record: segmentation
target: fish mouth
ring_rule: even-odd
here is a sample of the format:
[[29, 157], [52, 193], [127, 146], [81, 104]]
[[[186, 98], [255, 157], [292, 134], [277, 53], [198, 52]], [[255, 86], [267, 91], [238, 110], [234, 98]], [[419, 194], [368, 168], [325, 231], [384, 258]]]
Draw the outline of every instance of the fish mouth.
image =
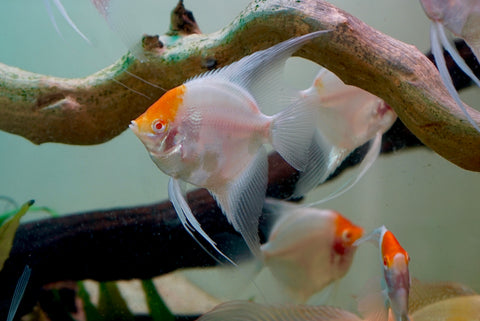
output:
[[381, 116], [382, 117], [388, 112], [393, 110], [388, 104], [384, 103], [382, 103], [377, 109], [377, 114]]
[[140, 134], [138, 124], [133, 120], [132, 120], [129, 125], [129, 128], [138, 136]]
[[164, 152], [164, 143], [166, 139], [166, 136], [163, 137], [156, 134], [143, 131], [135, 120], [132, 120], [129, 127], [144, 145], [150, 153], [161, 154]]
[[129, 123], [129, 127], [134, 133], [138, 138], [142, 139], [145, 137], [151, 137], [151, 138], [155, 137], [155, 134], [147, 133], [141, 130], [138, 124], [135, 120], [132, 120], [130, 124]]

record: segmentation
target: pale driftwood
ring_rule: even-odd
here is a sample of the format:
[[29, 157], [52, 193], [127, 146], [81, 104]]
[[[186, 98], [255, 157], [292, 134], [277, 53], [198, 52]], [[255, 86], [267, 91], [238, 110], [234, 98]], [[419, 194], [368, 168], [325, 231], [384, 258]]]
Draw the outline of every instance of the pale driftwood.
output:
[[[164, 92], [160, 89], [156, 89], [132, 76], [133, 74], [167, 89], [176, 86], [192, 76], [205, 71], [213, 65], [221, 67], [257, 50], [264, 49], [283, 40], [321, 29], [331, 29], [331, 33], [314, 41], [300, 50], [297, 55], [323, 65], [335, 73], [347, 83], [363, 88], [382, 98], [391, 105], [408, 128], [424, 143], [439, 154], [453, 163], [465, 169], [480, 171], [480, 135], [468, 122], [446, 90], [433, 64], [417, 49], [383, 34], [368, 26], [356, 18], [326, 2], [309, 0], [304, 1], [270, 0], [252, 2], [228, 27], [214, 34], [182, 37], [171, 45], [164, 47], [155, 47], [147, 53], [148, 61], [141, 63], [128, 54], [110, 67], [83, 79], [61, 79], [35, 74], [0, 64], [0, 129], [23, 136], [35, 143], [54, 142], [73, 144], [98, 144], [113, 138], [127, 128], [128, 123], [142, 112]], [[480, 124], [480, 113], [469, 108], [472, 117]], [[147, 98], [123, 87], [120, 83], [146, 94]]]

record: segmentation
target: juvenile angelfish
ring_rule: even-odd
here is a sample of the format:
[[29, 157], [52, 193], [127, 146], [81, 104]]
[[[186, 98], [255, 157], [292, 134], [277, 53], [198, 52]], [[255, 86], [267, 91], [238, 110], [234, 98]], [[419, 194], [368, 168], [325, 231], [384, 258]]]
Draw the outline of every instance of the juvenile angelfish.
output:
[[[292, 91], [292, 97], [282, 97], [278, 95], [282, 70], [286, 60], [305, 43], [322, 35], [327, 31], [318, 31], [280, 43], [268, 49], [254, 53], [221, 69], [198, 76], [167, 92], [144, 113], [131, 123], [130, 127], [143, 143], [158, 168], [171, 177], [168, 188], [169, 196], [182, 223], [193, 237], [194, 230], [199, 233], [221, 254], [214, 242], [202, 229], [185, 200], [182, 181], [207, 189], [214, 197], [231, 224], [242, 235], [251, 251], [257, 256], [261, 256], [258, 232], [258, 223], [266, 193], [268, 168], [267, 155], [264, 145], [268, 143], [293, 167], [302, 172], [308, 162], [308, 149], [311, 144], [315, 126], [315, 108], [309, 99], [299, 99]], [[265, 115], [259, 110], [269, 104], [280, 106], [281, 112], [272, 116]]]
[[381, 283], [381, 294], [377, 295], [373, 293], [366, 296], [360, 300], [359, 307], [366, 320], [377, 320], [379, 321], [388, 319], [388, 309], [391, 308], [395, 321], [410, 321], [408, 314], [408, 301], [410, 289], [409, 263], [410, 259], [408, 254], [399, 243], [395, 236], [384, 226], [376, 229], [370, 234], [354, 243], [357, 245], [364, 241], [371, 240], [378, 244], [380, 251], [380, 260], [383, 270], [383, 277]]
[[[317, 110], [317, 130], [315, 134], [313, 143], [310, 149], [309, 163], [305, 171], [301, 173], [292, 197], [300, 197], [326, 180], [342, 162], [345, 158], [357, 148], [370, 141], [370, 146], [359, 167], [358, 176], [348, 184], [344, 185], [341, 189], [327, 198], [320, 200], [317, 204], [337, 196], [344, 192], [356, 183], [374, 162], [380, 151], [382, 134], [388, 130], [397, 118], [395, 112], [380, 98], [360, 88], [346, 84], [336, 75], [325, 68], [321, 68], [310, 87], [300, 92], [300, 97], [307, 98], [316, 102]], [[311, 170], [314, 166], [318, 170]]]
[[264, 211], [271, 212], [280, 217], [274, 225], [266, 243], [261, 246], [265, 264], [276, 278], [298, 302], [305, 302], [314, 294], [322, 290], [329, 285], [345, 276], [351, 265], [356, 249], [353, 243], [363, 236], [363, 228], [354, 224], [337, 211], [297, 205], [282, 201], [267, 199], [264, 206]]

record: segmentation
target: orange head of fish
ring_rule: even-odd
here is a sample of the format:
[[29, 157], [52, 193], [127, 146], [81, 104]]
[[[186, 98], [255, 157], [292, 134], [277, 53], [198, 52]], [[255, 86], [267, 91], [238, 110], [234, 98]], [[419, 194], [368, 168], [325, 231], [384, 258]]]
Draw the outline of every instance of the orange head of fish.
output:
[[152, 140], [163, 139], [168, 131], [170, 126], [174, 121], [180, 105], [182, 104], [186, 86], [182, 85], [168, 91], [161, 97], [142, 114], [137, 118], [131, 122], [130, 127], [145, 145], [148, 140]]
[[394, 264], [396, 255], [401, 255], [407, 267], [410, 260], [408, 253], [403, 248], [398, 241], [392, 232], [387, 230], [383, 236], [381, 247], [382, 254], [384, 267], [388, 269], [392, 268]]
[[349, 250], [353, 248], [353, 243], [362, 237], [364, 233], [364, 229], [361, 227], [354, 224], [349, 220], [336, 211], [335, 225], [336, 227], [335, 233], [334, 250], [337, 254], [342, 255], [346, 254]]

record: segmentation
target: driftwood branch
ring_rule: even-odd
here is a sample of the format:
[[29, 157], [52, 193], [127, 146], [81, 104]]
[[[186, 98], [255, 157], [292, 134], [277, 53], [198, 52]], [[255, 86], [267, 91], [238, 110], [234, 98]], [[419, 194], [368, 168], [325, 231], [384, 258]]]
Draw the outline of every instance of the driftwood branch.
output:
[[[36, 74], [0, 64], [0, 129], [23, 136], [35, 143], [54, 142], [73, 144], [98, 144], [111, 139], [127, 128], [129, 122], [141, 113], [164, 92], [160, 89], [155, 88], [138, 79], [135, 75], [164, 88], [172, 88], [196, 74], [204, 72], [213, 66], [221, 67], [257, 50], [264, 49], [283, 40], [321, 29], [331, 29], [331, 33], [302, 48], [297, 55], [323, 65], [335, 73], [347, 83], [363, 88], [384, 99], [396, 112], [409, 129], [426, 145], [448, 160], [465, 169], [480, 171], [480, 135], [468, 122], [446, 90], [433, 64], [416, 48], [389, 37], [368, 26], [356, 18], [323, 1], [301, 1], [272, 0], [254, 2], [227, 27], [221, 31], [210, 35], [192, 35], [184, 37], [168, 46], [151, 46], [151, 37], [146, 54], [148, 60], [142, 63], [128, 54], [113, 65], [91, 76], [80, 79], [63, 79]], [[480, 123], [480, 113], [469, 108], [471, 116]], [[139, 95], [126, 86], [144, 94]]]

